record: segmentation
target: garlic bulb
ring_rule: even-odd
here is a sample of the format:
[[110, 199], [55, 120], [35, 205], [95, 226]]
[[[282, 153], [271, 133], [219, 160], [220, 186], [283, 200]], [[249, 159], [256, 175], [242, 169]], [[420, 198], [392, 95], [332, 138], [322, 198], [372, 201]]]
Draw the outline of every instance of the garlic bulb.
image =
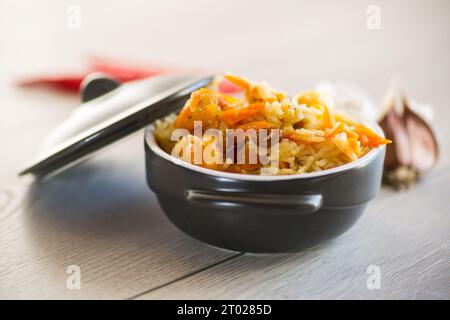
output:
[[[379, 123], [383, 129], [387, 138], [394, 142], [387, 146], [384, 167], [384, 176], [386, 182], [400, 189], [408, 187], [419, 179], [422, 174], [433, 167], [437, 162], [439, 151], [437, 140], [430, 126], [419, 113], [413, 110], [410, 106], [410, 102], [405, 94], [401, 93], [397, 90], [391, 90], [385, 104], [385, 108]], [[416, 108], [419, 108], [420, 104], [415, 104]]]

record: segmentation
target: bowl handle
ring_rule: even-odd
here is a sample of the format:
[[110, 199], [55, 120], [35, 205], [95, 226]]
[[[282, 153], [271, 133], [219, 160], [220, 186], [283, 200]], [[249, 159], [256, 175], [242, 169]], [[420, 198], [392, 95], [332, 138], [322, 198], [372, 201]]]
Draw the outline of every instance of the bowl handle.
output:
[[189, 201], [217, 207], [242, 207], [259, 206], [268, 207], [266, 206], [297, 208], [299, 214], [308, 214], [316, 212], [322, 205], [322, 195], [319, 194], [309, 195], [277, 194], [267, 194], [240, 192], [218, 191], [188, 190], [185, 193], [186, 199]]

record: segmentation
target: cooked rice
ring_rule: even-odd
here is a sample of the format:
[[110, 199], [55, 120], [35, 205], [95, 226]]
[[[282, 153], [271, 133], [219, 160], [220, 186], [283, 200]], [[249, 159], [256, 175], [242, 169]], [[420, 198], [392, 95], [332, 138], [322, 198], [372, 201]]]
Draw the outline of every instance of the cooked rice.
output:
[[[229, 75], [225, 77], [244, 91], [243, 97], [232, 97], [219, 92], [215, 84], [209, 89], [202, 89], [193, 94], [178, 117], [174, 114], [156, 121], [154, 133], [157, 141], [163, 150], [170, 153], [176, 148], [192, 144], [194, 140], [192, 125], [193, 120], [203, 120], [203, 129], [216, 128], [225, 133], [226, 129], [251, 127], [257, 129], [265, 127], [281, 129], [281, 135], [279, 142], [278, 166], [274, 167], [270, 164], [242, 165], [231, 163], [230, 159], [225, 159], [225, 164], [207, 164], [203, 161], [200, 165], [211, 169], [248, 174], [275, 175], [283, 175], [315, 172], [340, 166], [364, 156], [370, 149], [391, 142], [377, 135], [369, 129], [342, 115], [335, 115], [333, 100], [313, 91], [306, 92], [290, 99], [283, 93], [272, 89], [265, 83], [251, 82], [244, 78]], [[177, 141], [171, 141], [172, 132], [177, 128], [189, 129], [190, 135]], [[214, 139], [203, 136], [201, 143], [203, 148], [211, 143]], [[225, 110], [237, 110], [232, 115], [229, 111], [230, 118], [225, 117]], [[220, 157], [224, 157], [222, 150], [217, 150], [214, 154]], [[183, 161], [194, 162], [188, 156], [182, 155]]]

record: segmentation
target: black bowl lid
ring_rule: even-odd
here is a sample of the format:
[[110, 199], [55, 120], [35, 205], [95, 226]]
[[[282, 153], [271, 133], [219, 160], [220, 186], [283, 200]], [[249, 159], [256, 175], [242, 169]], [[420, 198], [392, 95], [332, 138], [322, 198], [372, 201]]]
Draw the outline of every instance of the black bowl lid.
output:
[[100, 80], [97, 76], [89, 80], [82, 90], [83, 100], [88, 100], [79, 107], [80, 111], [76, 110], [72, 116], [60, 126], [58, 136], [34, 161], [18, 174], [23, 175], [30, 173], [39, 178], [51, 174], [59, 172], [75, 164], [100, 149], [132, 133], [137, 131], [156, 120], [175, 111], [183, 105], [192, 92], [211, 83], [214, 77], [176, 76], [162, 76], [132, 82], [121, 85], [115, 85], [113, 81], [108, 79]]

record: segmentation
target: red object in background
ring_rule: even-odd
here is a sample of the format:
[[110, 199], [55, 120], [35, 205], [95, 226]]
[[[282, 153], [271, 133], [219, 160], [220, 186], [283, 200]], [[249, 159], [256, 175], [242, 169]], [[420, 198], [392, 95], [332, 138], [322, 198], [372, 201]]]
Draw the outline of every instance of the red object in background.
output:
[[243, 90], [237, 86], [226, 79], [224, 79], [219, 83], [218, 88], [219, 91], [226, 94], [230, 94], [240, 92]]
[[[94, 72], [100, 72], [110, 76], [120, 82], [124, 82], [146, 78], [175, 71], [174, 69], [162, 68], [163, 67], [151, 66], [139, 67], [126, 65], [98, 58], [92, 58], [89, 67], [86, 72], [78, 74], [68, 74], [38, 77], [24, 80], [18, 82], [18, 86], [42, 86], [49, 87], [68, 92], [78, 93], [82, 82], [86, 76]], [[229, 81], [225, 79], [219, 83], [218, 88], [220, 92], [230, 94], [242, 91], [241, 89]]]
[[53, 87], [65, 91], [74, 92], [78, 92], [82, 81], [86, 75], [71, 75], [53, 76], [36, 78], [25, 80], [19, 81], [18, 84], [20, 86], [40, 86]]
[[128, 66], [114, 62], [95, 58], [90, 63], [88, 71], [78, 74], [68, 74], [38, 77], [24, 80], [18, 82], [18, 85], [23, 86], [39, 86], [52, 87], [60, 90], [77, 93], [84, 78], [88, 75], [94, 72], [100, 72], [106, 74], [119, 81], [124, 82], [141, 79], [158, 75], [164, 73], [170, 72], [171, 70], [158, 67], [136, 67]]

